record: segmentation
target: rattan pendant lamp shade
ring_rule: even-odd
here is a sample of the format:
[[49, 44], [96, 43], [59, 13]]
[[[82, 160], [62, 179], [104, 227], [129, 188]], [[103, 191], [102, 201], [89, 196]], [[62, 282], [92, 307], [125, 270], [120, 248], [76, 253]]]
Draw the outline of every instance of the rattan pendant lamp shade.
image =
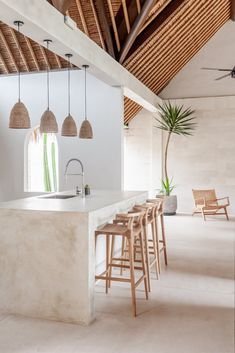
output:
[[[43, 133], [58, 133], [58, 125], [55, 116], [52, 111], [51, 112], [49, 107], [50, 105], [50, 91], [49, 72], [49, 68], [47, 65], [47, 108], [45, 112], [43, 114], [41, 118], [40, 125], [40, 132]], [[44, 40], [44, 41], [47, 45], [47, 50], [49, 47], [49, 45], [52, 41], [48, 39]]]
[[76, 137], [77, 135], [77, 127], [75, 121], [71, 115], [70, 112], [70, 107], [71, 103], [70, 94], [71, 90], [70, 81], [70, 69], [71, 65], [70, 63], [70, 59], [72, 56], [72, 54], [66, 54], [66, 56], [68, 59], [68, 115], [65, 119], [63, 123], [62, 128], [61, 135], [67, 137]]
[[[29, 129], [31, 126], [29, 114], [27, 109], [23, 102], [21, 102], [21, 79], [20, 66], [19, 64], [18, 75], [18, 101], [13, 107], [10, 113], [9, 124], [9, 128], [14, 129]], [[24, 23], [21, 21], [15, 21], [13, 24], [17, 26], [18, 32], [20, 32], [20, 28]], [[18, 49], [20, 54], [20, 49], [18, 44]]]
[[86, 65], [83, 65], [85, 73], [85, 119], [82, 123], [80, 128], [79, 137], [83, 139], [92, 139], [93, 137], [93, 132], [92, 127], [90, 123], [87, 119], [87, 99], [86, 94], [87, 96], [86, 89], [86, 69], [90, 66]]

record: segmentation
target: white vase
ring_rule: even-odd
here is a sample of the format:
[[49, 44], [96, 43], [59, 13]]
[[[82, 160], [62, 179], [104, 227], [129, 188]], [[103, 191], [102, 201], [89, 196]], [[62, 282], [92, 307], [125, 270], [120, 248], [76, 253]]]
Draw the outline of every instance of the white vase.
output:
[[159, 197], [164, 199], [163, 207], [164, 215], [174, 215], [176, 214], [177, 206], [177, 197], [176, 195], [164, 196], [160, 195], [156, 195], [156, 197]]

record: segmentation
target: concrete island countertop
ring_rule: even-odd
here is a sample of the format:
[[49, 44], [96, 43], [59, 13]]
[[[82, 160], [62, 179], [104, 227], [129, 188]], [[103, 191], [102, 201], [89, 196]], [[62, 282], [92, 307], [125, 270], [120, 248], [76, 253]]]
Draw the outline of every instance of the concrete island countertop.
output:
[[5, 202], [0, 202], [0, 209], [11, 209], [22, 210], [43, 211], [66, 212], [78, 212], [85, 213], [90, 212], [107, 207], [114, 204], [127, 200], [129, 200], [143, 194], [146, 194], [146, 191], [130, 191], [108, 190], [92, 190], [91, 195], [87, 196], [83, 199], [80, 195], [72, 198], [66, 199], [49, 199], [44, 197], [56, 194], [57, 195], [75, 195], [75, 192], [72, 190], [67, 191], [49, 194], [45, 194], [38, 196], [31, 197]]
[[[145, 202], [148, 192], [124, 191], [99, 191], [93, 190], [91, 195], [84, 199], [80, 196], [68, 199], [47, 199], [36, 196], [13, 201], [0, 203], [0, 242], [1, 246], [0, 257], [0, 312], [39, 318], [87, 325], [95, 319], [95, 269], [97, 265], [102, 267], [105, 259], [105, 240], [101, 237], [97, 242], [97, 247], [95, 252], [95, 240], [94, 233], [98, 226], [112, 220], [118, 212], [126, 212], [137, 203]], [[74, 191], [68, 191], [59, 194], [74, 195]]]

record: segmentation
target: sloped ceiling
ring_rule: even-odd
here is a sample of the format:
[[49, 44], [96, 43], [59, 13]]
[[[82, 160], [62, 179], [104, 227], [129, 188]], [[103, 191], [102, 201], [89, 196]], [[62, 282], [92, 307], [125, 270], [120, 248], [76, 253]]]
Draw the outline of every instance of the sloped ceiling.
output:
[[230, 77], [230, 76], [217, 81], [216, 79], [228, 73], [210, 70], [202, 70], [202, 68], [225, 68], [232, 69], [235, 65], [235, 22], [228, 21], [214, 36], [193, 58], [172, 80], [169, 84], [160, 94], [161, 97], [165, 99], [174, 98], [208, 97], [209, 96], [224, 96], [235, 95], [235, 79]]
[[[231, 0], [71, 0], [67, 13], [77, 24], [80, 29], [124, 66], [155, 93], [159, 94], [174, 77], [227, 21], [231, 15]], [[16, 32], [4, 24], [0, 22], [0, 74], [7, 74], [20, 71], [35, 71], [44, 70], [48, 65], [50, 69], [62, 69], [68, 65], [65, 60], [51, 53], [36, 43]], [[125, 99], [125, 123], [129, 122], [141, 108], [129, 99]], [[55, 4], [59, 0], [49, 0], [50, 4]]]

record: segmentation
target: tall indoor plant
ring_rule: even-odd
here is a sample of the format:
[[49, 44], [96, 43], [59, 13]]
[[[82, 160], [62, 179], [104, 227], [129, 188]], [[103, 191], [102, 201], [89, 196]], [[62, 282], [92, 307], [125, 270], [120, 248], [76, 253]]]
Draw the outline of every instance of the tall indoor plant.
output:
[[166, 196], [165, 200], [164, 211], [165, 214], [175, 214], [177, 206], [177, 200], [176, 196], [171, 194], [174, 189], [174, 185], [172, 185], [172, 178], [169, 178], [168, 169], [168, 153], [169, 145], [172, 134], [175, 134], [185, 136], [192, 135], [196, 125], [194, 121], [195, 117], [194, 114], [195, 112], [189, 108], [184, 108], [183, 106], [173, 105], [169, 102], [164, 102], [163, 105], [158, 104], [158, 108], [160, 117], [156, 119], [158, 123], [157, 128], [158, 128], [166, 132], [167, 134], [166, 142], [164, 152], [164, 177], [162, 180], [162, 188], [161, 193]]

